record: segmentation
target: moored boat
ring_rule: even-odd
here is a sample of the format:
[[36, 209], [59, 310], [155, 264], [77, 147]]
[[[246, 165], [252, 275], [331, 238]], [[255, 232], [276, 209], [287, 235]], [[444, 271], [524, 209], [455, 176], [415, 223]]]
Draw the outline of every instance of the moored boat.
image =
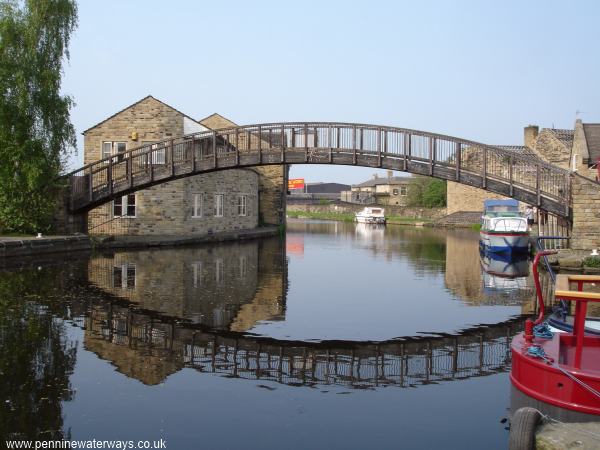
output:
[[385, 211], [383, 208], [375, 207], [366, 207], [361, 211], [356, 213], [355, 218], [356, 222], [360, 223], [377, 224], [386, 224]]
[[528, 251], [529, 247], [529, 235], [527, 219], [521, 215], [518, 209], [518, 202], [515, 200], [485, 200], [480, 233], [480, 243], [487, 251], [509, 253], [523, 253]]
[[528, 319], [525, 323], [525, 331], [516, 335], [511, 343], [512, 363], [510, 378], [513, 386], [526, 395], [541, 402], [571, 411], [594, 416], [600, 415], [600, 336], [586, 332], [586, 314], [588, 302], [600, 302], [600, 293], [584, 289], [585, 285], [600, 283], [600, 276], [559, 274], [556, 280], [555, 299], [565, 301], [574, 302], [576, 306], [571, 331], [553, 333], [544, 322], [544, 304], [537, 269], [540, 258], [557, 251], [541, 251], [535, 257], [533, 269], [539, 307], [539, 315], [535, 321]]

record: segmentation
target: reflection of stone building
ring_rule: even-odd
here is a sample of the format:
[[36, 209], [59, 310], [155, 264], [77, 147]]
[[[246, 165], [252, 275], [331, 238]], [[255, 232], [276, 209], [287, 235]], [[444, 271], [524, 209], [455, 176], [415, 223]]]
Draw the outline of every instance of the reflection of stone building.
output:
[[118, 297], [133, 302], [141, 308], [215, 328], [245, 331], [261, 320], [274, 320], [282, 314], [284, 288], [281, 251], [277, 240], [270, 240], [234, 243], [216, 246], [181, 249], [130, 251], [119, 251], [110, 256], [98, 256], [90, 260], [88, 271], [90, 282]]

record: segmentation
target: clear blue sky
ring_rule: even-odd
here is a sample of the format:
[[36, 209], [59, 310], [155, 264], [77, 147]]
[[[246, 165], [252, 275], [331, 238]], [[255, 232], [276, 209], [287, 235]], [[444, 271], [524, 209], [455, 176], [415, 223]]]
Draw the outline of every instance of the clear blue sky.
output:
[[[78, 134], [122, 108], [150, 94], [197, 119], [218, 112], [240, 124], [296, 120], [349, 121], [406, 127], [448, 134], [494, 144], [522, 144], [522, 128], [531, 123], [545, 127], [572, 128], [577, 110], [585, 112], [579, 116], [586, 122], [600, 122], [600, 1], [585, 1], [305, 1], [296, 2], [230, 1], [225, 2], [84, 0], [79, 2], [79, 27], [71, 42], [71, 61], [65, 68], [63, 90], [74, 97], [77, 104], [71, 115]], [[299, 165], [292, 168], [291, 175], [313, 181], [359, 182], [371, 176], [374, 169]], [[79, 153], [71, 165], [81, 164], [84, 142], [79, 138]]]

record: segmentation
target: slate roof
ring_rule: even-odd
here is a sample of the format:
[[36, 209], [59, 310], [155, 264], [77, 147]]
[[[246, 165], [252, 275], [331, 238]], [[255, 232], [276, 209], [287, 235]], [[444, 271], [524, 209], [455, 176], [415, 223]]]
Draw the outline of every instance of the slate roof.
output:
[[569, 150], [572, 148], [574, 137], [574, 130], [564, 129], [558, 129], [551, 128], [545, 129], [553, 134]]
[[350, 190], [352, 186], [338, 183], [328, 183], [323, 182], [319, 183], [306, 183], [306, 193], [333, 193], [338, 194], [344, 191]]

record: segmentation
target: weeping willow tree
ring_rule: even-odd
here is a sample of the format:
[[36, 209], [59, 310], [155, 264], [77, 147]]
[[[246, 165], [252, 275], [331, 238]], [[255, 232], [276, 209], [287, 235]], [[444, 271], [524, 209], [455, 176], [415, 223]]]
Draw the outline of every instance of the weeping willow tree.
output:
[[77, 4], [72, 0], [0, 0], [0, 232], [31, 232], [47, 230], [56, 201], [56, 194], [59, 182], [57, 178], [76, 143], [74, 128], [70, 120], [70, 110], [74, 103], [71, 97], [61, 94], [60, 89], [64, 62], [69, 58], [68, 47], [71, 36], [77, 25]]

